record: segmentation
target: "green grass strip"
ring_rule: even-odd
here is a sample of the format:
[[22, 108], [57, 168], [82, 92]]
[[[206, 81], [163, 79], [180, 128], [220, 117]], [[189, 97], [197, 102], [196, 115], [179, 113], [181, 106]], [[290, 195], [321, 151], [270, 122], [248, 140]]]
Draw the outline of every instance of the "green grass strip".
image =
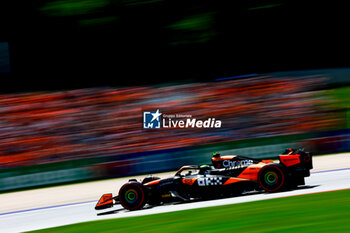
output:
[[350, 232], [350, 190], [337, 191], [296, 196], [244, 203], [214, 207], [210, 207], [143, 216], [104, 220], [82, 223], [59, 227], [36, 231], [34, 232], [62, 232], [66, 233], [79, 232], [89, 233], [90, 232], [128, 232], [148, 232], [153, 233], [164, 232], [168, 233], [173, 232], [275, 232], [281, 232], [285, 233], [292, 232]]

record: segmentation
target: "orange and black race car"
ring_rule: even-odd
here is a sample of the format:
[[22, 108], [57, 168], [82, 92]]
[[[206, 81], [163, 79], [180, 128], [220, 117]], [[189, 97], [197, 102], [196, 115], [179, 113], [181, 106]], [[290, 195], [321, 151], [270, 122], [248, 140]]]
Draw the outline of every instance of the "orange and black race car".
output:
[[264, 190], [268, 192], [276, 192], [286, 189], [291, 189], [305, 184], [304, 177], [310, 176], [310, 169], [312, 169], [312, 156], [310, 152], [304, 152], [303, 150], [287, 149], [283, 154], [279, 155], [279, 163], [269, 160], [260, 160], [234, 155], [229, 155], [221, 156], [220, 153], [214, 153], [212, 159], [212, 164], [199, 166], [195, 165], [187, 165], [180, 168], [173, 177], [162, 179], [151, 175], [144, 178], [142, 182], [139, 182], [135, 179], [131, 179], [120, 188], [118, 196], [113, 197], [111, 193], [103, 195], [96, 205], [95, 210], [109, 208], [116, 204], [121, 204], [125, 209], [132, 210], [140, 209], [146, 204], [153, 205], [157, 205], [168, 202], [187, 201], [200, 200], [235, 196], [248, 191], [259, 190]]

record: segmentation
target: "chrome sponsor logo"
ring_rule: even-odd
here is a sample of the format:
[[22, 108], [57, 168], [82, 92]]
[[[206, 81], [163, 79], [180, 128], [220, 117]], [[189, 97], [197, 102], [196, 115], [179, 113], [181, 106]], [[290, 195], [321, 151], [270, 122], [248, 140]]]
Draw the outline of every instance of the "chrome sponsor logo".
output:
[[252, 164], [253, 164], [253, 160], [238, 160], [234, 161], [230, 160], [224, 160], [222, 164], [223, 166], [223, 167], [227, 168], [232, 167], [246, 167]]

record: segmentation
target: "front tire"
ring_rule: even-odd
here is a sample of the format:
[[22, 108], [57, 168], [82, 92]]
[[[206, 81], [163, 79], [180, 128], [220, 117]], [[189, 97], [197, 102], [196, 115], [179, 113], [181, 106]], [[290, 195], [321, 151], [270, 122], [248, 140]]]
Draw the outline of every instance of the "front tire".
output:
[[134, 210], [141, 209], [146, 203], [146, 197], [143, 185], [141, 183], [137, 182], [130, 182], [125, 184], [120, 188], [119, 195], [120, 204], [126, 209], [130, 210]]
[[283, 168], [277, 165], [269, 165], [264, 167], [260, 170], [260, 171], [258, 175], [258, 180], [259, 184], [265, 191], [270, 192], [277, 192], [281, 190], [285, 187], [286, 182], [286, 178], [284, 172], [283, 173]]

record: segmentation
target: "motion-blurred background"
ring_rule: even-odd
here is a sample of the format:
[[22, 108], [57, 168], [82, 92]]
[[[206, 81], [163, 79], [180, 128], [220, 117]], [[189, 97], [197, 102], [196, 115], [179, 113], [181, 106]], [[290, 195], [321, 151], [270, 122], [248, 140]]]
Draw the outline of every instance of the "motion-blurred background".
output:
[[[107, 0], [18, 0], [0, 2], [0, 128], [0, 191], [37, 186], [173, 170], [184, 164], [197, 164], [208, 163], [212, 152], [233, 153], [260, 158], [274, 158], [287, 147], [303, 147], [317, 154], [322, 154], [349, 151], [350, 101], [350, 86], [349, 52], [346, 8], [334, 2], [321, 3], [317, 1], [233, 1]], [[157, 109], [166, 114], [177, 113], [189, 114], [198, 119], [213, 117], [222, 121], [222, 129], [175, 129], [143, 130], [142, 125], [142, 111]]]

